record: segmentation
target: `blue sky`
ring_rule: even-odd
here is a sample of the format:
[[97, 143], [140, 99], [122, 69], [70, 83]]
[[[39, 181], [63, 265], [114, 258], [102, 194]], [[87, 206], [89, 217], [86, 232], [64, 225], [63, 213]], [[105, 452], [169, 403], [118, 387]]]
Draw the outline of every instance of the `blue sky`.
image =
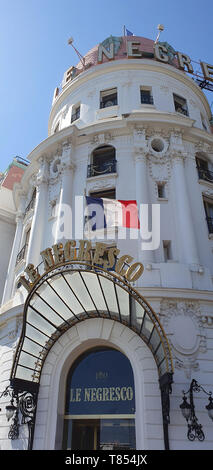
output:
[[[195, 61], [203, 60], [213, 65], [212, 30], [213, 4], [212, 0], [206, 0], [204, 4], [197, 0], [180, 0], [176, 2], [169, 0], [106, 0], [102, 2], [98, 0], [0, 0], [0, 88], [1, 92], [0, 113], [0, 171], [4, 171], [15, 155], [19, 155], [26, 158], [32, 149], [47, 137], [47, 126], [54, 88], [61, 83], [63, 74], [68, 67], [78, 62], [78, 58], [72, 48], [66, 44], [70, 36], [74, 37], [76, 46], [83, 55], [91, 48], [112, 34], [116, 36], [122, 35], [124, 25], [136, 35], [147, 37], [152, 39], [156, 38], [158, 24], [163, 22], [165, 29], [160, 39], [170, 43], [175, 49], [186, 53]], [[209, 103], [213, 102], [213, 93], [207, 93]]]

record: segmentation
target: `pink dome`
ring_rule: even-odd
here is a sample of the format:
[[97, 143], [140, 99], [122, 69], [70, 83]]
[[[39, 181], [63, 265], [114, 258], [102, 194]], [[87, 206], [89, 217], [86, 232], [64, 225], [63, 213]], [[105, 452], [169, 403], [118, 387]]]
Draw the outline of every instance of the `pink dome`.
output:
[[[116, 38], [117, 40], [121, 39], [121, 44], [114, 56], [114, 60], [121, 60], [127, 58], [127, 50], [126, 41], [134, 41], [140, 44], [136, 47], [145, 53], [143, 58], [153, 58], [148, 55], [154, 53], [153, 46], [155, 41], [153, 40], [138, 36], [127, 36], [125, 37]], [[85, 61], [85, 67], [86, 69], [99, 64], [98, 59], [98, 51], [100, 44], [99, 44], [94, 47], [87, 53], [86, 53], [84, 57]], [[77, 75], [83, 71], [83, 67], [81, 62], [79, 62], [76, 67]], [[101, 63], [109, 62], [109, 59], [103, 54], [103, 58]]]

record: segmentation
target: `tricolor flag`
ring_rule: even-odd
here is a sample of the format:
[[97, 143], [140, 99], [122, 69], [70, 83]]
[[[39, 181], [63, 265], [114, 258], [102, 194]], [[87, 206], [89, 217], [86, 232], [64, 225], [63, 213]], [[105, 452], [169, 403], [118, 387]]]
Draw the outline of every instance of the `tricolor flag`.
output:
[[88, 228], [93, 231], [115, 227], [121, 227], [139, 229], [140, 225], [138, 215], [137, 201], [133, 200], [117, 200], [105, 198], [93, 198], [86, 195], [86, 223]]
[[127, 29], [126, 30], [126, 35], [129, 36], [134, 36], [134, 34], [130, 31]]

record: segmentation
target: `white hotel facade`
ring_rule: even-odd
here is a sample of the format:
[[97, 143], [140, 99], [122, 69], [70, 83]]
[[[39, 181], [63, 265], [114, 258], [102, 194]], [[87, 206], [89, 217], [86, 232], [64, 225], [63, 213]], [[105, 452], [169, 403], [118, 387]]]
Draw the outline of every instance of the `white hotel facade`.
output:
[[[76, 67], [72, 67], [65, 73], [61, 89], [56, 88], [49, 119], [48, 137], [32, 151], [21, 181], [8, 190], [10, 202], [1, 186], [0, 207], [2, 269], [0, 281], [2, 294], [0, 318], [0, 449], [7, 449], [196, 449], [213, 449], [213, 424], [206, 409], [209, 396], [202, 391], [213, 391], [213, 137], [211, 131], [211, 111], [206, 96], [194, 78], [180, 64], [167, 43], [162, 43], [154, 55], [154, 41], [140, 37], [117, 38], [111, 37], [93, 48]], [[136, 200], [137, 204], [160, 205], [160, 244], [154, 249], [146, 249], [150, 240], [140, 238], [130, 239], [128, 229], [126, 238], [121, 239], [116, 231], [114, 239], [92, 240], [106, 243], [115, 262], [128, 252], [127, 263], [141, 262], [144, 267], [143, 275], [132, 283], [113, 269], [100, 248], [97, 258], [100, 269], [95, 267], [85, 250], [75, 252], [74, 240], [83, 239], [81, 230], [75, 226], [80, 216], [81, 201], [85, 195], [123, 200]], [[184, 392], [188, 391], [193, 380], [203, 387], [193, 393], [196, 418], [204, 427], [188, 429], [180, 408]], [[20, 283], [20, 276], [25, 276], [27, 284]], [[128, 265], [120, 263], [124, 275]], [[13, 414], [8, 423], [5, 412]]]

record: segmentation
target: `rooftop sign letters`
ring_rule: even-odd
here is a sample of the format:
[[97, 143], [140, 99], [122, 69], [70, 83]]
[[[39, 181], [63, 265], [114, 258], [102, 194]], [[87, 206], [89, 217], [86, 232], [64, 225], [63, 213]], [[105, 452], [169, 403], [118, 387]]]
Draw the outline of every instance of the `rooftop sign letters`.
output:
[[[98, 45], [96, 56], [92, 54], [90, 63], [90, 55], [86, 56], [85, 69], [86, 69], [92, 65], [96, 65], [103, 62], [127, 58], [128, 59], [153, 59], [166, 64], [172, 65], [179, 69], [195, 75], [204, 80], [213, 82], [213, 66], [205, 62], [200, 62], [202, 73], [202, 75], [194, 72], [191, 58], [185, 53], [175, 51], [171, 45], [166, 42], [160, 42], [154, 43], [154, 41], [144, 39], [144, 38], [137, 37], [129, 39], [120, 37], [111, 36]], [[65, 73], [64, 84], [65, 84], [77, 76], [82, 71], [73, 66]]]
[[[177, 64], [179, 69], [184, 70], [190, 73], [195, 73], [190, 58], [187, 54], [176, 51], [166, 42], [162, 43], [158, 43], [153, 45], [153, 55], [151, 52], [149, 53], [140, 49], [140, 42], [136, 40], [128, 40], [126, 44], [127, 48], [126, 55], [127, 53], [127, 58], [153, 58], [158, 61], [168, 64], [171, 64], [174, 59], [177, 58]], [[113, 60], [115, 58], [116, 52], [113, 41], [111, 41], [108, 49], [101, 43], [98, 49], [98, 61], [99, 63], [103, 61], [103, 55], [109, 59], [109, 60]], [[213, 65], [208, 64], [204, 62], [200, 62], [203, 73], [205, 79], [213, 81]]]
[[[58, 243], [46, 249], [40, 253], [43, 261], [44, 269], [45, 273], [48, 272], [57, 267], [67, 263], [72, 264], [88, 264], [92, 269], [96, 269], [100, 268], [106, 271], [115, 271], [115, 273], [123, 277], [126, 281], [133, 282], [137, 280], [142, 275], [144, 268], [142, 263], [136, 262], [130, 265], [133, 261], [133, 257], [126, 254], [118, 257], [120, 251], [116, 246], [109, 247], [107, 244], [98, 242], [93, 246], [91, 242], [86, 240], [80, 240], [78, 247], [75, 240], [68, 240], [64, 243]], [[30, 292], [32, 288], [41, 277], [38, 266], [37, 268], [32, 264], [28, 264], [24, 272], [28, 275], [28, 280], [25, 276], [21, 276], [19, 280], [22, 285]]]

